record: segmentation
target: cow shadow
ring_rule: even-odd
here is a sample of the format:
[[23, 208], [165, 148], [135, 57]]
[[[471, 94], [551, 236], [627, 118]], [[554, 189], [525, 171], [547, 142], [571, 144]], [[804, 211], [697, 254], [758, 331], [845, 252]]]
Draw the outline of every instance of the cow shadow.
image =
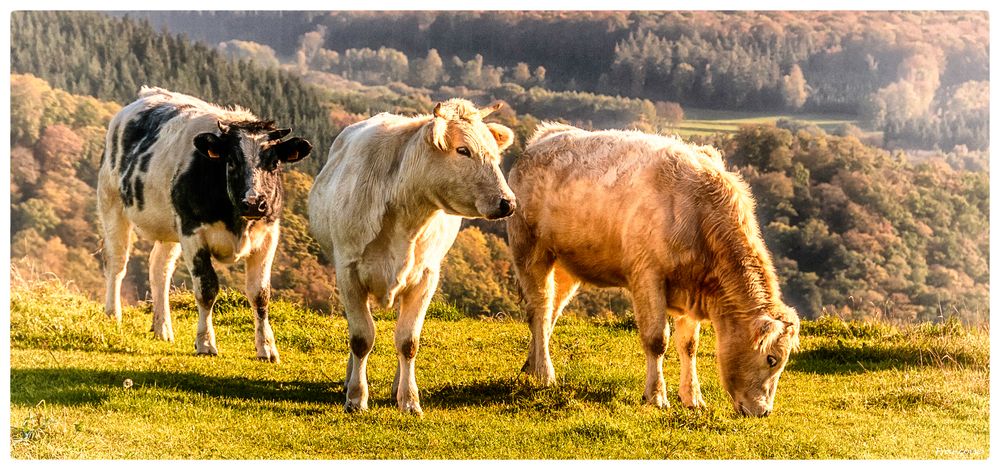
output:
[[421, 404], [427, 407], [442, 408], [458, 408], [462, 407], [500, 405], [517, 409], [556, 410], [570, 408], [581, 402], [604, 405], [609, 405], [615, 402], [638, 401], [638, 397], [630, 397], [632, 390], [628, 386], [612, 381], [598, 381], [576, 382], [563, 380], [557, 386], [543, 387], [534, 384], [523, 375], [514, 377], [481, 379], [458, 383], [449, 383], [435, 386], [421, 390]]
[[983, 366], [981, 358], [966, 351], [953, 351], [943, 352], [931, 350], [915, 345], [856, 343], [840, 342], [828, 344], [818, 345], [792, 355], [788, 366], [789, 370], [819, 374], [853, 374], [894, 369], [918, 367], [978, 367]]
[[210, 376], [191, 372], [160, 371], [140, 371], [128, 369], [99, 370], [75, 368], [11, 368], [11, 404], [32, 406], [43, 400], [47, 403], [74, 406], [97, 404], [107, 401], [113, 393], [119, 393], [127, 389], [138, 390], [158, 389], [165, 391], [174, 390], [223, 399], [264, 401], [276, 404], [283, 402], [324, 405], [342, 403], [343, 396], [341, 382], [292, 380], [291, 381]]

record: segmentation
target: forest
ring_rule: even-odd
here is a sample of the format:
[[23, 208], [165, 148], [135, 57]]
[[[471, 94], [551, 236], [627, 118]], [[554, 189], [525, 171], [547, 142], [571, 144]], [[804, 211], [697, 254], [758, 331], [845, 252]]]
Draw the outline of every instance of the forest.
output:
[[[832, 134], [806, 122], [787, 120], [697, 138], [721, 148], [729, 168], [740, 173], [753, 189], [767, 246], [773, 253], [786, 300], [808, 319], [827, 314], [907, 323], [955, 316], [970, 324], [988, 320], [989, 251], [988, 102], [988, 43], [985, 13], [713, 13], [709, 12], [555, 13], [471, 13], [437, 12], [363, 13], [127, 13], [16, 12], [12, 14], [11, 69], [11, 253], [14, 278], [52, 274], [96, 298], [102, 295], [101, 255], [94, 194], [105, 125], [121, 106], [133, 100], [140, 84], [160, 86], [225, 104], [239, 104], [290, 125], [316, 145], [315, 155], [284, 173], [287, 205], [273, 279], [276, 296], [326, 312], [339, 312], [333, 272], [307, 231], [305, 197], [333, 139], [343, 127], [377, 112], [425, 113], [444, 97], [462, 96], [482, 104], [501, 99], [509, 106], [495, 118], [515, 130], [517, 142], [504, 158], [507, 169], [540, 119], [558, 119], [585, 127], [628, 127], [667, 134], [688, 107], [727, 109], [788, 109], [855, 113], [884, 136], [877, 146], [850, 129]], [[468, 222], [446, 260], [435, 308], [470, 316], [522, 316], [502, 223]], [[631, 306], [624, 291], [588, 288], [568, 307], [575, 315], [596, 317], [626, 317]], [[139, 243], [131, 261], [124, 295], [132, 301], [148, 298], [147, 244]], [[225, 283], [238, 288], [241, 267], [235, 266], [222, 276]], [[179, 269], [174, 284], [185, 284], [187, 273]]]
[[[858, 114], [868, 127], [883, 133], [883, 147], [951, 150], [956, 144], [975, 150], [988, 147], [988, 17], [983, 12], [454, 12], [129, 12], [208, 44], [237, 40], [265, 45], [279, 57], [295, 58], [319, 71], [330, 70], [367, 83], [404, 82], [410, 86], [431, 87], [443, 84], [487, 91], [501, 86], [584, 92], [646, 100], [678, 103], [683, 106], [732, 110], [793, 110]], [[524, 110], [542, 118], [541, 112]]]

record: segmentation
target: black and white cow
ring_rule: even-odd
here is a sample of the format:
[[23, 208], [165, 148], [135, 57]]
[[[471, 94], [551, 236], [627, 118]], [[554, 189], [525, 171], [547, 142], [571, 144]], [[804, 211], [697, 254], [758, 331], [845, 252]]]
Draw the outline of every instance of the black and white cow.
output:
[[298, 161], [309, 154], [313, 146], [301, 137], [281, 141], [291, 130], [276, 128], [273, 121], [263, 121], [242, 108], [225, 109], [186, 95], [157, 88], [142, 87], [138, 100], [124, 107], [110, 122], [98, 183], [98, 208], [104, 231], [105, 270], [107, 283], [106, 313], [121, 322], [120, 290], [133, 240], [132, 231], [155, 242], [150, 256], [149, 275], [153, 301], [153, 337], [170, 341], [174, 340], [168, 304], [169, 287], [176, 260], [182, 253], [193, 280], [199, 315], [195, 347], [198, 354], [218, 354], [211, 313], [220, 286], [211, 259], [226, 263], [246, 260], [246, 294], [255, 312], [255, 344], [258, 358], [278, 363], [279, 355], [268, 319], [271, 265], [278, 241], [283, 197], [280, 164]]

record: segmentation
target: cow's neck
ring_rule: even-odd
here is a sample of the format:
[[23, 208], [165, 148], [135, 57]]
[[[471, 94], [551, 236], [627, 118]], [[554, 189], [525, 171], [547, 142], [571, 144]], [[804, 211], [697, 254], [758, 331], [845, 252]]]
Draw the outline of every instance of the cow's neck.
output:
[[716, 265], [716, 274], [722, 290], [719, 305], [723, 312], [744, 312], [748, 313], [765, 309], [778, 303], [781, 295], [769, 255], [761, 243], [756, 243], [751, 239], [738, 237], [737, 241], [731, 244], [724, 250], [718, 250], [715, 257]]

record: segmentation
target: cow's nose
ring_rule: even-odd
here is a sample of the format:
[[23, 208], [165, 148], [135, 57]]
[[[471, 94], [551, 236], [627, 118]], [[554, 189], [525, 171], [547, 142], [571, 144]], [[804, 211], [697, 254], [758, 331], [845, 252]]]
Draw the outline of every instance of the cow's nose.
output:
[[242, 202], [242, 208], [244, 213], [250, 215], [260, 215], [266, 212], [268, 205], [266, 200], [260, 196], [248, 196]]
[[771, 410], [769, 409], [768, 409], [763, 412], [762, 417], [767, 417], [771, 414]]
[[517, 204], [512, 200], [505, 198], [500, 198], [499, 205], [497, 214], [497, 218], [501, 218], [506, 217], [512, 214]]

